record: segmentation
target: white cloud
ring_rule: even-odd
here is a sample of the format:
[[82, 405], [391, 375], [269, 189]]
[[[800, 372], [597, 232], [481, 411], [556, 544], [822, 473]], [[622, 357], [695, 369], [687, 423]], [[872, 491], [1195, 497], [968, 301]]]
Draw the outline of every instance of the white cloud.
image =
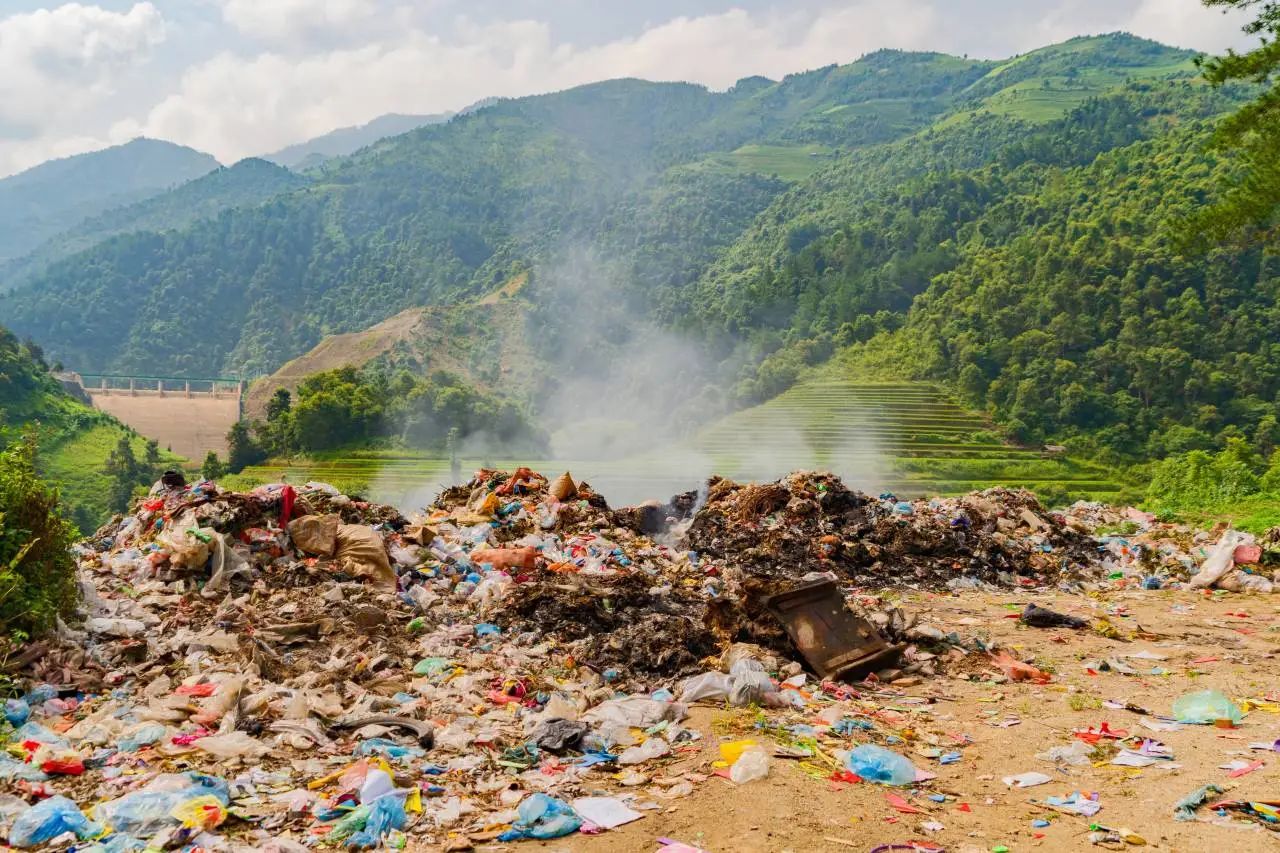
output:
[[314, 38], [338, 34], [351, 34], [384, 17], [380, 10], [378, 0], [221, 0], [223, 19], [246, 35], [258, 40], [302, 44]]
[[1210, 52], [1221, 52], [1225, 46], [1248, 43], [1240, 30], [1251, 17], [1248, 12], [1233, 9], [1226, 12], [1206, 9], [1199, 0], [1143, 0], [1124, 27], [1149, 38], [1175, 45]]
[[0, 175], [48, 157], [71, 153], [102, 145], [98, 135], [85, 127], [85, 112], [115, 95], [118, 78], [140, 63], [165, 36], [165, 23], [158, 9], [149, 2], [141, 2], [122, 13], [76, 3], [0, 18]]
[[[676, 17], [606, 42], [577, 44], [560, 39], [550, 20], [492, 20], [486, 23], [447, 14], [453, 0], [200, 0], [154, 0], [156, 5], [173, 4], [172, 39], [202, 42], [172, 46], [163, 75], [145, 67], [150, 52], [165, 35], [165, 20], [152, 2], [138, 2], [125, 13], [71, 3], [56, 9], [0, 19], [0, 175], [36, 159], [143, 133], [191, 145], [226, 160], [257, 154], [390, 112], [428, 113], [456, 109], [487, 96], [520, 96], [620, 76], [700, 82], [721, 89], [745, 75], [774, 76], [847, 61], [881, 47], [936, 50], [997, 58], [1077, 35], [1124, 29], [1172, 43], [1211, 50], [1242, 43], [1240, 14], [1225, 17], [1193, 0], [850, 0], [799, 2], [737, 0], [743, 7]], [[128, 74], [146, 69], [149, 84], [128, 86]], [[178, 13], [202, 8], [202, 17]]]

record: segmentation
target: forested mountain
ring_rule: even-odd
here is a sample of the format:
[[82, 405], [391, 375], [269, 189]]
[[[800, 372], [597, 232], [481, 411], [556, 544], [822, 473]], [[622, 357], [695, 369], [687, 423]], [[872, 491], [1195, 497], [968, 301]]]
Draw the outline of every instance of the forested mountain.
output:
[[138, 201], [205, 174], [220, 166], [213, 157], [186, 147], [167, 142], [141, 138], [123, 145], [45, 163], [23, 172], [0, 180], [0, 262], [18, 257], [83, 220], [112, 208]]
[[195, 179], [141, 201], [88, 218], [69, 230], [46, 241], [33, 251], [0, 266], [0, 290], [12, 288], [42, 271], [55, 261], [91, 247], [116, 234], [145, 231], [158, 232], [181, 229], [230, 208], [252, 206], [279, 194], [309, 184], [308, 180], [282, 167], [261, 159], [249, 158], [228, 167], [219, 167]]
[[120, 235], [58, 264], [0, 303], [0, 312], [63, 360], [85, 370], [264, 373], [305, 351], [326, 334], [362, 329], [410, 307], [472, 300], [527, 272], [520, 298], [536, 356], [589, 374], [656, 328], [677, 329], [711, 355], [707, 365], [686, 370], [665, 389], [699, 399], [727, 386], [738, 401], [764, 398], [786, 387], [801, 369], [855, 344], [840, 357], [892, 359], [902, 373], [950, 379], [1027, 440], [1084, 433], [1098, 446], [1130, 457], [1260, 434], [1275, 422], [1277, 388], [1266, 330], [1276, 317], [1273, 261], [1261, 252], [1220, 249], [1199, 256], [1179, 235], [1178, 222], [1211, 195], [1225, 169], [1201, 145], [1216, 122], [1250, 93], [1206, 87], [1188, 53], [1119, 34], [1070, 41], [1000, 63], [894, 50], [775, 81], [749, 77], [722, 94], [692, 85], [619, 80], [513, 101], [389, 139], [315, 170], [313, 183], [253, 207], [230, 209], [181, 231]]
[[262, 155], [261, 159], [298, 171], [318, 166], [326, 160], [351, 154], [384, 138], [399, 135], [422, 126], [446, 122], [453, 113], [426, 115], [386, 114], [361, 125], [341, 128], [315, 138], [283, 148], [272, 153]]

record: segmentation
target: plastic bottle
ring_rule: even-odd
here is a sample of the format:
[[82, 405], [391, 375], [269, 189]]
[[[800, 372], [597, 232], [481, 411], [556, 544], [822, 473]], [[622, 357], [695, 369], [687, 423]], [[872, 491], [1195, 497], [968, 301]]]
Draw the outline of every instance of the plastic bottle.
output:
[[730, 768], [730, 779], [737, 784], [744, 784], [759, 779], [763, 779], [768, 775], [770, 766], [770, 756], [762, 749], [756, 747], [745, 750]]
[[917, 770], [908, 759], [894, 752], [875, 745], [864, 744], [856, 747], [848, 753], [845, 764], [850, 771], [866, 781], [892, 785], [910, 785], [916, 780]]

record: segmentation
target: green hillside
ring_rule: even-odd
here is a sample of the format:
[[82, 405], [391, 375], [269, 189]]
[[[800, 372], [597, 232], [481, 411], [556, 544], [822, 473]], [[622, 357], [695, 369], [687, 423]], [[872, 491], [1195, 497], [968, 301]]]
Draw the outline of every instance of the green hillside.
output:
[[[41, 475], [60, 492], [63, 513], [85, 532], [91, 532], [110, 515], [110, 480], [105, 470], [108, 457], [123, 436], [127, 436], [137, 458], [142, 461], [146, 454], [146, 441], [105, 413], [96, 410], [68, 394], [50, 373], [39, 350], [19, 342], [11, 332], [0, 326], [0, 448], [24, 435], [34, 435], [38, 444], [37, 464]], [[161, 449], [161, 465], [172, 465], [182, 461]]]
[[231, 208], [257, 205], [278, 194], [305, 186], [308, 180], [284, 168], [263, 160], [250, 158], [229, 167], [220, 167], [173, 189], [120, 208], [113, 209], [87, 219], [46, 241], [29, 253], [0, 266], [0, 290], [12, 288], [44, 270], [53, 262], [94, 246], [118, 234], [146, 231], [159, 232], [181, 229]]
[[[84, 370], [265, 373], [314, 346], [325, 334], [359, 330], [409, 308], [484, 293], [522, 266], [558, 268], [567, 252], [598, 250], [645, 311], [663, 312], [733, 241], [751, 238], [751, 222], [780, 197], [824, 194], [824, 176], [860, 154], [880, 163], [878, 147], [923, 131], [940, 119], [1026, 81], [1039, 66], [1013, 67], [931, 53], [880, 51], [853, 63], [791, 75], [776, 83], [752, 77], [719, 94], [694, 85], [615, 80], [542, 96], [505, 100], [441, 125], [420, 128], [324, 165], [313, 185], [175, 233], [128, 235], [54, 267], [0, 305], [16, 328], [45, 342], [55, 356]], [[1161, 74], [1190, 55], [1131, 37], [1114, 35], [1070, 49], [1076, 65], [1118, 65], [1127, 80], [1149, 66]], [[201, 318], [205, 344], [193, 350], [176, 315]], [[664, 249], [669, 234], [696, 248], [696, 264]], [[1011, 122], [982, 136], [982, 147], [1026, 131]], [[143, 309], [104, 321], [105, 307], [124, 300]], [[90, 340], [74, 332], [90, 320], [108, 327]], [[677, 204], [654, 204], [663, 195]], [[973, 152], [979, 162], [991, 151]]]
[[45, 163], [13, 176], [0, 179], [0, 263], [19, 257], [85, 219], [110, 209], [146, 198], [207, 173], [220, 165], [213, 157], [186, 147], [166, 142], [140, 138], [123, 145]]

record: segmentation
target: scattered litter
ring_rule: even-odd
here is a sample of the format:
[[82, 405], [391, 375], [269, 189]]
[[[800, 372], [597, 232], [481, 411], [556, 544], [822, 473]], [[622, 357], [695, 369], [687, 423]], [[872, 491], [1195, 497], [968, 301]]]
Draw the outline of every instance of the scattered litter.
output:
[[1041, 772], [1026, 772], [1018, 775], [1003, 777], [1002, 781], [1007, 786], [1019, 788], [1027, 788], [1049, 783], [1053, 778]]

